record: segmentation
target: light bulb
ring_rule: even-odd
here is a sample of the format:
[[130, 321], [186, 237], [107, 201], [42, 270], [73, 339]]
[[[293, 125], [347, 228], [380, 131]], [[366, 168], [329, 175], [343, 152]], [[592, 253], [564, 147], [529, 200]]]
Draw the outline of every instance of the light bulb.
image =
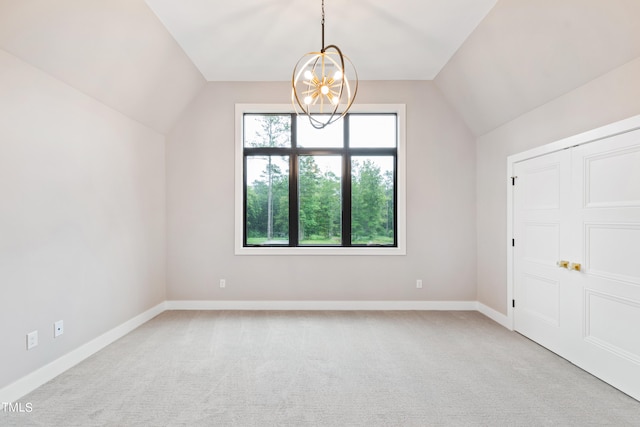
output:
[[329, 87], [325, 85], [322, 85], [320, 89], [320, 90], [323, 95], [327, 95], [329, 92]]
[[337, 70], [334, 75], [333, 78], [335, 81], [339, 81], [342, 77], [342, 75], [343, 75], [341, 70]]
[[306, 96], [303, 101], [305, 105], [310, 105], [312, 102], [312, 97], [310, 96]]
[[334, 96], [334, 97], [331, 98], [331, 102], [333, 105], [337, 105], [339, 102], [339, 98]]
[[313, 78], [313, 74], [310, 70], [306, 70], [304, 73], [304, 75], [305, 79], [310, 80]]

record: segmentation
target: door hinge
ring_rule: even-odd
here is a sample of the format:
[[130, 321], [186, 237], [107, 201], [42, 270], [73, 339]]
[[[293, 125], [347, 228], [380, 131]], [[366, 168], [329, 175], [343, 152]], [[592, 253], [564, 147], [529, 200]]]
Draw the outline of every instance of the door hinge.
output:
[[515, 308], [515, 299], [512, 299], [512, 307]]
[[512, 182], [512, 186], [515, 186], [515, 181], [517, 178], [517, 176], [512, 176], [511, 178]]

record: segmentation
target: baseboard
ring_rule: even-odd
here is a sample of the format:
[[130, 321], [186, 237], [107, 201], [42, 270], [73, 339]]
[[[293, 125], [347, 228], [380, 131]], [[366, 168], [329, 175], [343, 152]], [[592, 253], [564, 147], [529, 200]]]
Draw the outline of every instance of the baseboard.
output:
[[337, 311], [346, 310], [438, 310], [463, 311], [477, 311], [477, 301], [240, 301], [222, 300], [194, 301], [174, 300], [167, 302], [166, 310], [302, 310], [333, 310]]
[[151, 319], [166, 310], [166, 302], [163, 302], [125, 322], [61, 357], [18, 380], [0, 390], [0, 402], [14, 402], [72, 367], [86, 359]]
[[497, 323], [510, 330], [514, 330], [510, 323], [508, 316], [505, 315], [477, 301], [477, 311], [488, 317]]

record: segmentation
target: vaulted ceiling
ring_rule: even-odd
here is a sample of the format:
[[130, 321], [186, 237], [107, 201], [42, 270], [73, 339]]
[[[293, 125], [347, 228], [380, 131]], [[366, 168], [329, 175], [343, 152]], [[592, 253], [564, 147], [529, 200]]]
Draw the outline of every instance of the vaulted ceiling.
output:
[[[482, 134], [640, 56], [640, 0], [358, 0], [326, 0], [326, 42], [337, 44], [354, 61], [362, 80], [433, 80], [477, 136]], [[0, 48], [151, 128], [166, 133], [189, 102], [200, 92], [207, 81], [285, 81], [290, 79], [294, 64], [303, 53], [320, 48], [320, 0], [103, 0], [0, 0]]]
[[483, 134], [600, 76], [640, 56], [640, 0], [500, 0], [447, 64], [435, 80], [437, 84], [477, 136]]
[[[291, 77], [294, 65], [305, 52], [321, 50], [321, 0], [245, 0], [232, 2], [223, 0], [146, 0], [149, 5], [205, 77], [211, 81], [281, 81]], [[336, 44], [356, 64], [361, 80], [432, 80], [494, 5], [497, 0], [325, 0], [325, 45]]]
[[162, 133], [168, 132], [181, 112], [206, 83], [203, 77], [180, 47], [162, 25], [143, 0], [0, 0], [0, 48], [122, 113]]

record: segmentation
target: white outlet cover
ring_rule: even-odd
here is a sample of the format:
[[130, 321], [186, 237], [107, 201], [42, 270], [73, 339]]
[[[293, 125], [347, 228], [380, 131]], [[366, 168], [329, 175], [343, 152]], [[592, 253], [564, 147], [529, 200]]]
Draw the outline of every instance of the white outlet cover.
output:
[[27, 334], [27, 350], [29, 350], [33, 348], [38, 345], [38, 332], [37, 330], [31, 332]]
[[59, 336], [63, 334], [64, 332], [64, 327], [63, 322], [64, 321], [60, 320], [54, 323], [54, 338]]

